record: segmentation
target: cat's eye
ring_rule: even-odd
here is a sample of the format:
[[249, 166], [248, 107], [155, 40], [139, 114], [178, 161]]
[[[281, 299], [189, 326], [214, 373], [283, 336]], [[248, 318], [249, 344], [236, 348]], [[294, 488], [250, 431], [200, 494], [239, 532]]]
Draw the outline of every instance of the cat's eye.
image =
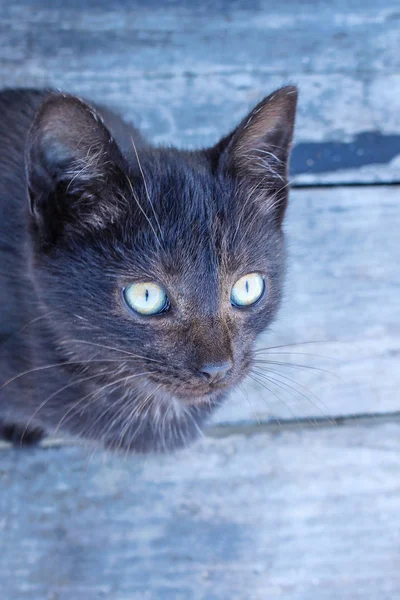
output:
[[158, 284], [151, 282], [143, 282], [138, 283], [134, 283], [124, 288], [123, 292], [124, 298], [128, 306], [134, 311], [142, 315], [156, 315], [165, 312], [169, 307], [169, 302], [168, 297], [164, 289]]
[[239, 308], [249, 306], [255, 304], [262, 296], [265, 290], [265, 279], [258, 273], [249, 273], [238, 280], [231, 289], [231, 301], [232, 305]]

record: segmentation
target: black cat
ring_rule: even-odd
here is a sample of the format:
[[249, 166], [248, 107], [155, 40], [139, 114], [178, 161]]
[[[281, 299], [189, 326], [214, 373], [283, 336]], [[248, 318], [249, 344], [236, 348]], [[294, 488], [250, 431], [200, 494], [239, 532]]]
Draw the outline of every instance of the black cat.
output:
[[36, 441], [42, 433], [61, 431], [101, 441], [107, 447], [141, 452], [169, 450], [184, 445], [198, 434], [206, 418], [251, 368], [253, 340], [268, 326], [278, 310], [284, 273], [285, 253], [282, 225], [288, 198], [287, 168], [295, 116], [297, 89], [286, 86], [263, 100], [232, 133], [210, 149], [189, 152], [149, 146], [137, 131], [106, 109], [94, 107], [73, 96], [46, 91], [18, 90], [0, 93], [0, 417], [4, 435], [10, 439]]

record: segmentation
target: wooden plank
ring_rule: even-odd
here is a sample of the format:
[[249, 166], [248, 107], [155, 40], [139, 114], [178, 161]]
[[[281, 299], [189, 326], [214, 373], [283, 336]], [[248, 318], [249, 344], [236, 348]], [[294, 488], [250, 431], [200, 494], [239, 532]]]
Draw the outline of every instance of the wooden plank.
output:
[[175, 600], [218, 600], [223, 599], [284, 600], [392, 600], [400, 596], [400, 534], [399, 511], [400, 425], [391, 423], [377, 426], [316, 429], [205, 440], [190, 450], [168, 457], [120, 459], [96, 453], [92, 458], [79, 447], [28, 452], [1, 451], [1, 524], [0, 583], [3, 597], [12, 600], [96, 600], [107, 597], [116, 600], [152, 599]]
[[[155, 0], [144, 3], [134, 0], [122, 0], [112, 4], [104, 0], [88, 0], [84, 6], [77, 0], [64, 3], [59, 0], [18, 0], [12, 4], [2, 3], [1, 20], [6, 45], [13, 34], [20, 33], [15, 49], [17, 55], [2, 53], [4, 62], [25, 58], [31, 66], [41, 68], [41, 59], [58, 62], [59, 57], [69, 59], [68, 70], [85, 71], [99, 68], [106, 72], [112, 68], [125, 69], [128, 76], [142, 72], [157, 74], [180, 72], [207, 73], [232, 69], [260, 69], [271, 74], [287, 73], [290, 68], [298, 72], [321, 73], [366, 71], [392, 74], [400, 65], [400, 59], [396, 48], [400, 16], [398, 3], [394, 0], [366, 0], [362, 3], [357, 1], [335, 0], [330, 3], [315, 0], [303, 4], [300, 11], [296, 0], [279, 5], [269, 0], [249, 1], [210, 0], [203, 2], [174, 0], [166, 3]], [[108, 58], [101, 62], [98, 53]]]
[[[286, 230], [289, 247], [289, 268], [284, 306], [271, 330], [261, 337], [259, 347], [323, 340], [323, 343], [276, 349], [263, 357], [272, 360], [323, 368], [329, 372], [275, 365], [270, 365], [272, 382], [266, 382], [272, 393], [250, 380], [245, 387], [248, 397], [239, 389], [215, 417], [218, 422], [238, 422], [256, 419], [312, 417], [364, 413], [377, 413], [400, 410], [400, 371], [399, 367], [400, 337], [399, 307], [400, 303], [400, 245], [399, 238], [400, 216], [400, 187], [387, 187], [292, 190]], [[329, 356], [332, 360], [307, 354]], [[285, 378], [293, 378], [298, 384]], [[293, 351], [288, 355], [280, 353]]]
[[[174, 143], [189, 147], [210, 144], [231, 129], [252, 105], [273, 89], [288, 81], [298, 83], [301, 91], [296, 141], [301, 150], [303, 172], [295, 174], [297, 183], [399, 181], [400, 113], [400, 57], [397, 49], [400, 36], [400, 14], [397, 0], [350, 2], [339, 0], [330, 3], [314, 0], [299, 7], [295, 0], [278, 4], [268, 0], [257, 2], [219, 0], [215, 2], [144, 2], [123, 0], [117, 3], [90, 1], [83, 10], [79, 1], [67, 2], [18, 0], [12, 4], [0, 4], [0, 34], [2, 42], [0, 57], [0, 86], [56, 86], [112, 105], [140, 125], [145, 133], [158, 143]], [[325, 147], [309, 148], [308, 141], [319, 144], [339, 141], [343, 144], [342, 161], [351, 153], [362, 167], [343, 168], [334, 146], [327, 154], [327, 172], [320, 172], [317, 163]], [[357, 143], [357, 135], [376, 130], [385, 137], [380, 139], [386, 150], [374, 154], [375, 142], [366, 147]]]

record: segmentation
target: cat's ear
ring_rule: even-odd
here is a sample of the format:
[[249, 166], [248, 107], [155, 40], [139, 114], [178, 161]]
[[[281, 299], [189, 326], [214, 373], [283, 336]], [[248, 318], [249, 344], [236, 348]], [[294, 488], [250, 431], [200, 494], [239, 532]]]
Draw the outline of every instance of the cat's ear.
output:
[[118, 147], [96, 111], [76, 97], [63, 94], [52, 94], [44, 102], [38, 110], [28, 135], [25, 157], [30, 208], [35, 228], [39, 231], [41, 239], [45, 244], [54, 241], [59, 233], [67, 226], [99, 226], [109, 220], [112, 203], [105, 201], [104, 195], [111, 190], [124, 161]]
[[283, 218], [287, 201], [287, 184], [289, 157], [293, 136], [298, 92], [295, 86], [286, 86], [274, 92], [259, 103], [231, 134], [220, 141], [211, 151], [211, 157], [219, 169], [227, 170], [231, 175], [239, 180], [244, 190], [252, 190], [258, 202], [263, 202], [267, 211], [273, 210], [279, 225]]

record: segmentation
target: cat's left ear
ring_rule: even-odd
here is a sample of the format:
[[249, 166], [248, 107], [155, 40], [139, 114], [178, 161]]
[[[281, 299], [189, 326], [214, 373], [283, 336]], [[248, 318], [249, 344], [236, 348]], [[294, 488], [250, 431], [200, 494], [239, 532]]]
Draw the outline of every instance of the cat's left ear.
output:
[[118, 179], [124, 167], [124, 160], [116, 143], [97, 112], [90, 106], [78, 98], [67, 94], [52, 93], [45, 100], [37, 112], [27, 138], [25, 158], [30, 209], [35, 230], [39, 233], [39, 239], [43, 245], [53, 244], [62, 234], [71, 235], [84, 228], [105, 227], [117, 210], [118, 195], [114, 193]]
[[226, 170], [235, 178], [240, 181], [243, 190], [253, 190], [257, 202], [264, 203], [266, 210], [273, 210], [276, 221], [280, 224], [283, 218], [287, 202], [288, 165], [294, 130], [298, 91], [295, 86], [286, 86], [274, 92], [259, 103], [231, 134], [220, 141], [210, 152], [211, 158], [218, 169]]

